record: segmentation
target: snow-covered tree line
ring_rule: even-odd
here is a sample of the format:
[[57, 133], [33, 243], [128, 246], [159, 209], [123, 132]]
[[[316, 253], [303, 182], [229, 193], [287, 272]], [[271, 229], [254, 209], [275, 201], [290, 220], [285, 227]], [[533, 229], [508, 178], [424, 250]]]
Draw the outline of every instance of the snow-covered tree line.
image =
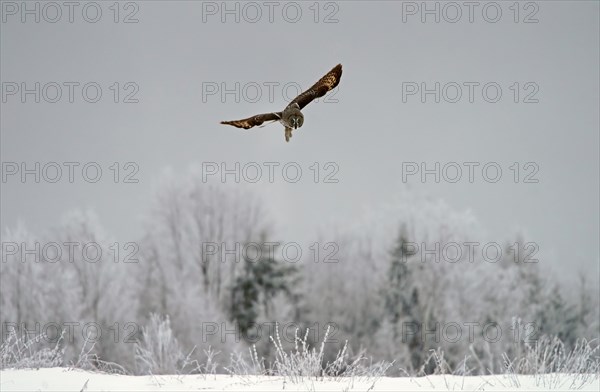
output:
[[[253, 193], [222, 185], [207, 185], [193, 172], [181, 179], [166, 175], [146, 215], [143, 233], [135, 243], [118, 243], [102, 229], [97, 216], [89, 212], [68, 214], [60, 224], [41, 233], [30, 233], [23, 224], [3, 232], [0, 286], [0, 318], [3, 341], [14, 331], [31, 337], [45, 333], [44, 343], [52, 345], [62, 333], [66, 359], [75, 362], [82, 352], [96, 354], [101, 361], [115, 362], [134, 374], [181, 371], [194, 359], [205, 362], [208, 354], [218, 352], [216, 360], [227, 364], [231, 356], [255, 344], [258, 357], [264, 357], [267, 365], [274, 355], [270, 340], [276, 322], [286, 344], [292, 346], [295, 326], [302, 327], [298, 334], [314, 342], [321, 340], [328, 325], [332, 334], [325, 351], [333, 357], [347, 339], [352, 353], [364, 351], [375, 360], [395, 360], [398, 369], [431, 371], [431, 350], [441, 350], [449, 367], [469, 366], [483, 372], [496, 369], [502, 354], [514, 355], [544, 335], [557, 336], [569, 347], [582, 338], [593, 339], [599, 336], [598, 280], [583, 274], [578, 285], [567, 287], [552, 276], [536, 244], [517, 234], [501, 239], [490, 238], [469, 212], [456, 212], [440, 201], [408, 194], [339, 230], [327, 230], [316, 242], [332, 244], [334, 258], [316, 260], [306, 248], [300, 261], [283, 260], [274, 243], [294, 240], [276, 237], [268, 210]], [[173, 358], [158, 358], [168, 352]]]

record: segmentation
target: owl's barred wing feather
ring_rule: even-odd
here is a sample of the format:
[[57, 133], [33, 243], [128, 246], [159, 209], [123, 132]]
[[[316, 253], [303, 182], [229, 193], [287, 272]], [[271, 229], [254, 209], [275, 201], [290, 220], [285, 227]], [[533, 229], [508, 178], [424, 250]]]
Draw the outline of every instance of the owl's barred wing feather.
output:
[[310, 88], [299, 95], [293, 100], [292, 100], [288, 106], [298, 103], [300, 109], [302, 109], [315, 99], [323, 96], [338, 85], [340, 81], [342, 73], [342, 65], [338, 64]]
[[228, 121], [222, 121], [221, 124], [230, 125], [240, 128], [249, 129], [255, 126], [259, 126], [266, 121], [279, 120], [281, 117], [281, 112], [275, 112], [273, 113], [268, 113], [256, 115], [245, 119], [240, 120]]

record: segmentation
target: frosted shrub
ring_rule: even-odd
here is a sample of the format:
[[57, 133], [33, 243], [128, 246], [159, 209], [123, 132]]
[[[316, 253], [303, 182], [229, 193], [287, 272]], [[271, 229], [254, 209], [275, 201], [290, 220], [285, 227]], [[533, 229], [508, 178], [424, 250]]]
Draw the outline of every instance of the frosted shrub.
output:
[[6, 339], [0, 346], [0, 369], [12, 368], [16, 369], [29, 368], [48, 368], [61, 366], [63, 362], [64, 348], [61, 347], [62, 335], [57, 341], [54, 346], [48, 347], [43, 347], [43, 341], [47, 340], [45, 335], [39, 335], [30, 340], [25, 337], [19, 337], [15, 331], [11, 331]]
[[325, 378], [339, 380], [344, 377], [364, 377], [368, 379], [383, 377], [393, 363], [379, 363], [366, 366], [361, 363], [367, 360], [361, 353], [352, 360], [348, 353], [348, 342], [346, 341], [342, 349], [338, 351], [335, 359], [331, 362], [324, 363], [324, 348], [330, 332], [330, 327], [328, 327], [318, 352], [314, 346], [311, 350], [308, 344], [308, 329], [303, 339], [298, 336], [298, 329], [295, 334], [295, 347], [293, 351], [285, 352], [277, 328], [275, 338], [270, 338], [276, 349], [276, 357], [271, 369], [273, 375], [283, 376], [295, 384], [304, 381], [304, 377], [311, 378]]
[[136, 343], [135, 352], [136, 365], [138, 369], [138, 374], [179, 374], [181, 371], [186, 360], [186, 355], [184, 355], [177, 340], [173, 334], [170, 324], [170, 320], [167, 315], [164, 319], [156, 314], [151, 314], [149, 326], [142, 328], [142, 339]]

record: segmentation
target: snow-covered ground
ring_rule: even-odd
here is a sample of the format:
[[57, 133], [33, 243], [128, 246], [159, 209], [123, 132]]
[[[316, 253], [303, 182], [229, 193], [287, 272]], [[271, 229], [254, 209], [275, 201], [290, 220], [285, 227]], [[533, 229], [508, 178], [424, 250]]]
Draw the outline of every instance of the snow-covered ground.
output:
[[[170, 391], [303, 391], [308, 390], [317, 391], [364, 391], [368, 390], [377, 391], [446, 391], [450, 390], [481, 391], [507, 391], [526, 390], [530, 391], [561, 390], [571, 390], [596, 391], [600, 390], [598, 375], [581, 375], [576, 378], [571, 375], [552, 374], [540, 376], [473, 376], [469, 377], [440, 375], [424, 377], [385, 378], [366, 380], [345, 378], [338, 381], [329, 380], [319, 381], [307, 378], [302, 382], [294, 384], [279, 377], [259, 376], [197, 375], [175, 376], [128, 376], [90, 372], [65, 368], [51, 368], [35, 370], [0, 370], [0, 391]], [[587, 377], [587, 381], [583, 382], [582, 377]]]

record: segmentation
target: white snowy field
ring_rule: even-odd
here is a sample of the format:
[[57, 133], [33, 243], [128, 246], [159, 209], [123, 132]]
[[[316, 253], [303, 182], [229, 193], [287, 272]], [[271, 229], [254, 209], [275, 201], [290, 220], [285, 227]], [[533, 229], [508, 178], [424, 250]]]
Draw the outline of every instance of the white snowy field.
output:
[[467, 377], [443, 375], [423, 377], [382, 378], [369, 380], [345, 378], [338, 380], [318, 380], [306, 378], [299, 383], [292, 383], [282, 377], [260, 376], [199, 375], [129, 376], [91, 372], [66, 368], [48, 368], [36, 370], [0, 370], [0, 391], [191, 391], [321, 391], [439, 391], [512, 391], [525, 390], [529, 391], [564, 390], [600, 391], [599, 375], [582, 375], [548, 374], [540, 376], [523, 375], [471, 376]]

